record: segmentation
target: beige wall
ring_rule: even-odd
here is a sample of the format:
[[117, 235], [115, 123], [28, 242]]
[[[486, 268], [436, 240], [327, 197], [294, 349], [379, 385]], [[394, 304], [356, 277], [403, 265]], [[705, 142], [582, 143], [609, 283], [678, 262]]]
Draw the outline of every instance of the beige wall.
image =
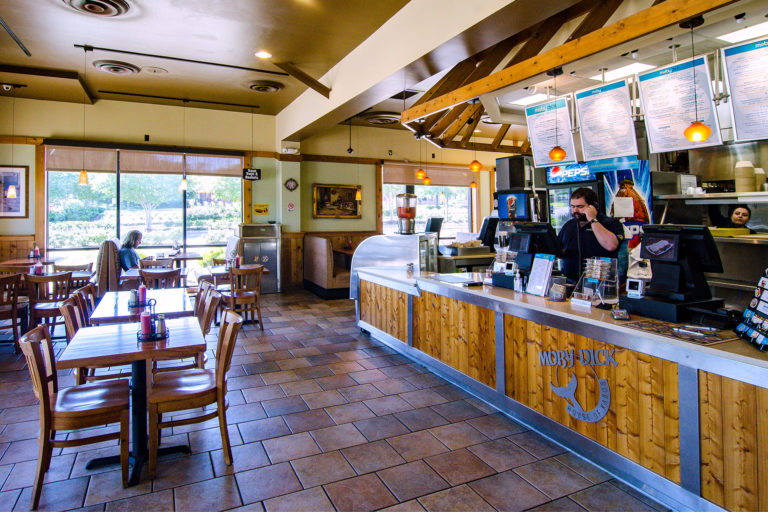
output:
[[251, 182], [252, 186], [252, 205], [267, 205], [269, 211], [267, 215], [258, 215], [254, 214], [252, 218], [254, 223], [266, 223], [270, 221], [280, 222], [280, 213], [278, 203], [279, 190], [278, 189], [278, 177], [277, 160], [270, 158], [252, 158], [252, 168], [261, 168], [261, 180]]
[[[302, 231], [376, 231], [376, 198], [375, 177], [376, 167], [371, 165], [345, 164], [322, 162], [301, 162], [301, 176], [299, 188], [302, 206], [301, 217]], [[313, 219], [312, 214], [313, 183], [339, 184], [343, 185], [352, 184], [362, 184], [362, 219]]]

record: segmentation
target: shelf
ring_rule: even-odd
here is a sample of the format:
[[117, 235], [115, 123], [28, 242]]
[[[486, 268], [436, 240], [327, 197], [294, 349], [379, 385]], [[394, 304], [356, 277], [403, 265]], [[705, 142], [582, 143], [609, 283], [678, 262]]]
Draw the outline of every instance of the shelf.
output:
[[654, 196], [655, 200], [684, 200], [686, 204], [709, 204], [758, 203], [768, 203], [768, 192], [744, 192], [740, 193], [734, 192], [728, 193], [714, 193], [689, 195], [683, 194], [673, 194]]

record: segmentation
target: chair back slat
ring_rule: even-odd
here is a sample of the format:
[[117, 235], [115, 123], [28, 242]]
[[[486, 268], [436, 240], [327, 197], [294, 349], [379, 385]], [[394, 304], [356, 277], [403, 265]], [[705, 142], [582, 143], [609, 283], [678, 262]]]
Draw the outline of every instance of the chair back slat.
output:
[[236, 343], [237, 336], [243, 323], [243, 318], [239, 315], [231, 311], [226, 310], [221, 321], [217, 345], [216, 360], [216, 384], [226, 395], [226, 375], [230, 368], [233, 353]]
[[147, 260], [141, 259], [143, 260], [139, 260], [139, 268], [156, 268], [173, 269], [173, 259], [165, 259]]
[[0, 306], [9, 306], [15, 317], [15, 312], [17, 307], [21, 276], [21, 274], [16, 274], [0, 275]]
[[140, 276], [146, 287], [151, 289], [168, 288], [172, 288], [178, 286], [182, 269], [162, 270], [139, 269]]
[[221, 293], [211, 290], [206, 296], [203, 307], [198, 317], [201, 329], [204, 336], [210, 332], [211, 326], [218, 307], [221, 300]]
[[64, 303], [58, 308], [64, 320], [66, 329], [67, 339], [70, 342], [79, 329], [86, 326], [80, 305], [74, 295], [63, 302]]
[[40, 325], [21, 337], [20, 344], [23, 353], [26, 358], [32, 381], [35, 395], [40, 401], [41, 413], [41, 418], [51, 410], [51, 399], [58, 391], [58, 385], [53, 345], [46, 325]]
[[96, 306], [96, 301], [97, 295], [96, 286], [92, 283], [90, 283], [74, 291], [80, 294], [84, 297], [86, 302], [88, 318], [89, 318]]
[[213, 288], [213, 285], [208, 281], [201, 281], [198, 286], [198, 290], [195, 297], [195, 316], [200, 317], [202, 313], [204, 307], [205, 301], [208, 295]]
[[230, 280], [232, 288], [232, 293], [235, 297], [239, 294], [253, 292], [260, 293], [261, 281], [264, 267], [260, 265], [258, 266], [243, 268], [230, 268]]
[[[85, 272], [92, 273], [93, 262], [74, 265], [61, 265], [54, 263], [53, 268], [54, 272]], [[87, 277], [72, 277], [70, 284], [70, 289], [79, 288], [89, 283], [90, 279], [90, 275]]]

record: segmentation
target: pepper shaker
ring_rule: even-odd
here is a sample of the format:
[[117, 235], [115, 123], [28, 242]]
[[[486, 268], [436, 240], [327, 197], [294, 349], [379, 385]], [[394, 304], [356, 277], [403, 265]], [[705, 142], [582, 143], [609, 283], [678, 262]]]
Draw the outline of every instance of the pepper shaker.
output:
[[156, 329], [156, 334], [160, 336], [165, 336], [166, 334], [166, 330], [165, 315], [163, 314], [158, 314], [157, 316]]

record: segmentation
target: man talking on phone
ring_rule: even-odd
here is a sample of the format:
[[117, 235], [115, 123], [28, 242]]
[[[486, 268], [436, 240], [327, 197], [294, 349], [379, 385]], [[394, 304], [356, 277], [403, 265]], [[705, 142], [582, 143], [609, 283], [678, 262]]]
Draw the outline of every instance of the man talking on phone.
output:
[[584, 260], [593, 257], [602, 257], [617, 258], [619, 248], [624, 238], [624, 227], [618, 220], [600, 213], [597, 208], [599, 204], [597, 194], [590, 188], [583, 187], [577, 189], [571, 194], [570, 203], [571, 218], [560, 230], [558, 237], [564, 249], [563, 258], [563, 273], [570, 282], [577, 282], [580, 276]]

